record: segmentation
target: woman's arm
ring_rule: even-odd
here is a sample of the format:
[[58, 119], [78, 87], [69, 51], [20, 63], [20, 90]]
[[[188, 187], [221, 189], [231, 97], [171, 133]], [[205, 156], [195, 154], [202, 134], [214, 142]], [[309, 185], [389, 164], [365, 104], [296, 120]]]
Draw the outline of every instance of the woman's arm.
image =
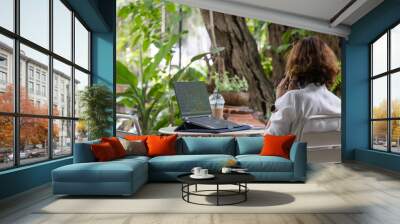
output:
[[285, 135], [290, 134], [292, 122], [295, 120], [296, 116], [293, 99], [292, 98], [292, 94], [289, 93], [284, 95], [276, 101], [276, 110], [271, 116], [266, 126], [265, 133], [265, 134], [276, 135]]
[[298, 89], [297, 82], [297, 81], [287, 75], [284, 75], [286, 76], [282, 79], [277, 87], [276, 92], [276, 98], [278, 98], [284, 95], [287, 91], [291, 90]]

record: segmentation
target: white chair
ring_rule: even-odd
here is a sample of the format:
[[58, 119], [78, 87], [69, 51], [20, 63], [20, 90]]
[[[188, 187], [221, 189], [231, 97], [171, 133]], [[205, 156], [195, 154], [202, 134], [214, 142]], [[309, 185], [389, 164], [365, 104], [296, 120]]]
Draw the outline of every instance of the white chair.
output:
[[142, 131], [138, 120], [138, 116], [136, 115], [121, 114], [117, 114], [116, 130], [118, 138], [119, 137], [123, 137], [126, 135], [141, 135]]
[[[300, 126], [299, 132], [297, 133], [298, 139], [304, 142], [307, 142], [307, 156], [308, 162], [313, 163], [321, 163], [326, 162], [341, 163], [341, 114], [332, 114], [330, 115], [315, 115], [304, 119]], [[330, 123], [330, 126], [326, 129], [319, 132], [318, 126], [318, 122], [324, 122], [324, 124]]]

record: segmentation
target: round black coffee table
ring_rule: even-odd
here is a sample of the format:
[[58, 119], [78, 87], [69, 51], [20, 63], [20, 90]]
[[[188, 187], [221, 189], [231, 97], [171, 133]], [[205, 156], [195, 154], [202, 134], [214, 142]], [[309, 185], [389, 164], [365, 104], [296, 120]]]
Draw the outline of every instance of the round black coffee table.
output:
[[[223, 174], [221, 173], [213, 174], [215, 177], [211, 179], [194, 179], [190, 177], [191, 173], [188, 174], [185, 174], [177, 176], [177, 180], [182, 183], [182, 199], [189, 203], [201, 205], [215, 205], [219, 206], [228, 205], [232, 205], [244, 202], [247, 200], [247, 193], [249, 190], [246, 184], [255, 180], [254, 176], [250, 174], [236, 173]], [[216, 197], [216, 204], [206, 204], [194, 202], [190, 200], [190, 196]], [[221, 197], [231, 197], [233, 196], [240, 196], [240, 199], [234, 202], [226, 203], [221, 202]], [[197, 185], [215, 185], [217, 189], [213, 190], [198, 190]], [[237, 190], [228, 190], [220, 189], [220, 185], [234, 185], [238, 186]], [[190, 186], [195, 186], [195, 190], [193, 191], [190, 190]], [[215, 194], [205, 194], [210, 192], [215, 192]]]

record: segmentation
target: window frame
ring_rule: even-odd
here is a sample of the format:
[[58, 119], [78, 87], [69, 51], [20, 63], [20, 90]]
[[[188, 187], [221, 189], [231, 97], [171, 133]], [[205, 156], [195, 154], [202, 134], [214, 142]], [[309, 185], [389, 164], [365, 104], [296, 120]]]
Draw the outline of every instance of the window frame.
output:
[[[54, 19], [53, 16], [53, 0], [48, 0], [49, 4], [49, 45], [48, 49], [20, 35], [20, 0], [13, 0], [14, 19], [14, 30], [12, 31], [0, 26], [0, 34], [13, 40], [14, 47], [12, 57], [13, 57], [12, 72], [14, 83], [14, 89], [13, 112], [0, 112], [0, 116], [11, 116], [13, 120], [13, 166], [10, 167], [0, 168], [0, 172], [6, 170], [14, 169], [20, 167], [27, 166], [56, 159], [56, 160], [71, 156], [73, 155], [75, 139], [75, 124], [80, 118], [75, 116], [75, 108], [72, 107], [70, 116], [53, 115], [53, 58], [71, 67], [71, 90], [72, 94], [71, 105], [75, 104], [75, 90], [74, 86], [75, 78], [75, 69], [87, 74], [89, 78], [88, 86], [92, 86], [91, 56], [92, 42], [91, 44], [92, 31], [79, 15], [72, 8], [65, 0], [59, 0], [67, 9], [71, 11], [71, 16], [70, 20], [71, 24], [71, 59], [67, 59], [53, 51], [53, 31], [54, 33], [53, 24]], [[48, 93], [44, 93], [48, 96], [48, 113], [45, 115], [21, 113], [20, 108], [20, 64], [20, 45], [22, 44], [48, 56], [49, 61], [48, 66], [48, 82], [45, 88]], [[20, 153], [20, 119], [25, 117], [30, 118], [46, 118], [48, 123], [47, 149], [48, 153], [47, 157], [40, 161], [31, 163], [21, 164]], [[53, 135], [53, 122], [57, 120], [65, 120], [71, 122], [71, 154], [59, 156], [54, 156]], [[75, 63], [75, 18], [81, 23], [88, 32], [88, 63], [89, 61], [88, 70]], [[36, 70], [33, 70], [33, 81], [35, 86], [36, 74]], [[30, 80], [30, 74], [26, 73], [26, 81]], [[38, 82], [41, 83], [41, 78]]]
[[[392, 102], [391, 95], [392, 87], [391, 85], [392, 75], [396, 75], [396, 73], [400, 72], [400, 67], [395, 68], [391, 69], [391, 33], [392, 29], [400, 25], [400, 21], [398, 21], [389, 27], [383, 32], [379, 35], [368, 44], [369, 50], [369, 147], [370, 150], [384, 152], [394, 154], [400, 154], [400, 152], [396, 152], [392, 151], [392, 121], [400, 121], [400, 117], [392, 117], [392, 110], [391, 106]], [[387, 112], [385, 118], [373, 118], [373, 81], [382, 77], [386, 77], [387, 95], [387, 103], [386, 108]], [[387, 67], [386, 71], [379, 74], [373, 75], [373, 44], [386, 34], [387, 36], [387, 63]], [[387, 125], [386, 136], [387, 134], [386, 143], [386, 150], [381, 150], [374, 148], [374, 143], [373, 122], [377, 121], [386, 121]]]

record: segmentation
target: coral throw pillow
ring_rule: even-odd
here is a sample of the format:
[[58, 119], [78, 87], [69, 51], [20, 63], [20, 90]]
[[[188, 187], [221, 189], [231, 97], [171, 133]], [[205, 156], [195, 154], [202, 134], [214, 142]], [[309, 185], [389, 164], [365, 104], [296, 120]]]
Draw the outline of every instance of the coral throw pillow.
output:
[[148, 136], [146, 141], [148, 150], [148, 156], [152, 157], [166, 155], [175, 155], [176, 153], [176, 141], [177, 137], [176, 135], [173, 135], [169, 136]]
[[146, 135], [127, 135], [124, 137], [126, 140], [133, 141], [139, 141], [137, 140], [143, 141], [147, 141], [145, 140], [149, 137]]
[[278, 156], [283, 157], [289, 159], [290, 155], [290, 149], [296, 137], [295, 135], [277, 136], [269, 135], [265, 135], [264, 138], [264, 143], [260, 155], [265, 156]]
[[113, 148], [111, 144], [107, 142], [103, 142], [98, 144], [93, 144], [91, 145], [91, 149], [97, 161], [101, 162], [113, 160], [117, 158], [117, 157]]
[[117, 158], [121, 158], [126, 156], [126, 152], [123, 146], [117, 137], [103, 137], [101, 140], [101, 142], [108, 142], [112, 147], [114, 151]]

